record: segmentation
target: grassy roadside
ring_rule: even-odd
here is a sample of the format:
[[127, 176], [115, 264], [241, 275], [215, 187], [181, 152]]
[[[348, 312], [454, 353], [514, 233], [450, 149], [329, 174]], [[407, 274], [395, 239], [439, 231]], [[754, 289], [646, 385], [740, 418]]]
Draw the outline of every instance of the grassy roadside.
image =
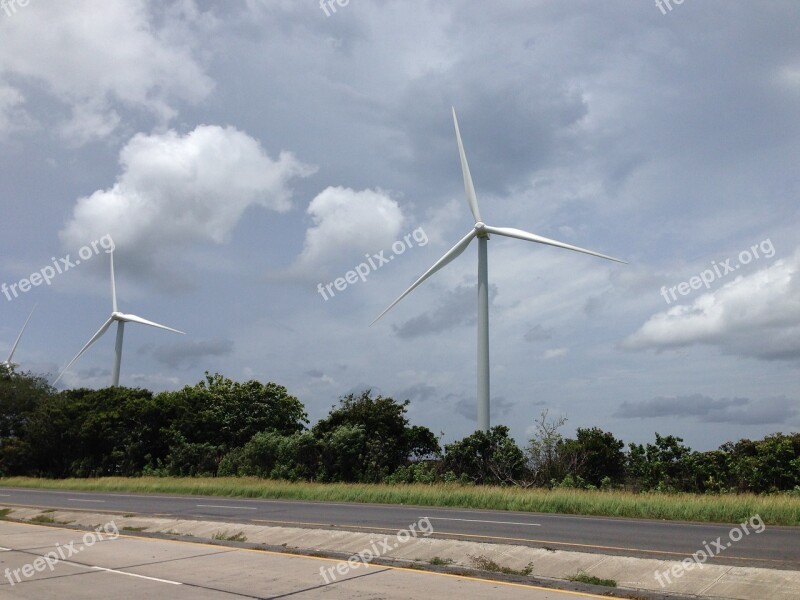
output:
[[785, 495], [760, 496], [747, 494], [738, 495], [644, 494], [616, 491], [553, 490], [445, 485], [328, 484], [283, 482], [253, 478], [164, 478], [156, 477], [47, 480], [34, 478], [0, 478], [0, 487], [18, 487], [63, 490], [176, 494], [323, 501], [376, 503], [553, 513], [708, 522], [739, 523], [757, 514], [769, 525], [800, 526], [800, 497]]

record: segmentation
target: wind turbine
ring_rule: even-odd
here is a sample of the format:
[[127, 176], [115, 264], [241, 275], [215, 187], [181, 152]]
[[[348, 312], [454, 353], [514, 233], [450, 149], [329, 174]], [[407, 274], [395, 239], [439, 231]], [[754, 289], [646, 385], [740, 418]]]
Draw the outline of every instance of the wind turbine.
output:
[[625, 264], [625, 261], [606, 255], [514, 228], [489, 226], [482, 221], [475, 191], [466, 156], [463, 146], [455, 109], [452, 109], [453, 117], [467, 200], [475, 222], [474, 227], [454, 246], [391, 304], [371, 323], [374, 324], [405, 297], [435, 273], [443, 268], [464, 252], [474, 238], [478, 238], [478, 291], [477, 350], [477, 417], [478, 429], [488, 433], [490, 425], [489, 308], [488, 291], [488, 261], [487, 252], [489, 235], [494, 234], [557, 247], [591, 255]]
[[9, 355], [7, 359], [0, 364], [0, 366], [6, 367], [10, 369], [16, 366], [16, 364], [12, 362], [14, 354], [25, 330], [36, 308], [36, 304], [31, 311], [13, 345]]
[[125, 323], [131, 322], [151, 326], [184, 335], [184, 332], [147, 320], [135, 315], [118, 312], [115, 281], [113, 251], [110, 254], [112, 305], [112, 312], [109, 318], [64, 369], [53, 383], [54, 386], [74, 363], [106, 332], [113, 323], [117, 323], [115, 354], [112, 377], [112, 386], [119, 387], [119, 381], [124, 329]]

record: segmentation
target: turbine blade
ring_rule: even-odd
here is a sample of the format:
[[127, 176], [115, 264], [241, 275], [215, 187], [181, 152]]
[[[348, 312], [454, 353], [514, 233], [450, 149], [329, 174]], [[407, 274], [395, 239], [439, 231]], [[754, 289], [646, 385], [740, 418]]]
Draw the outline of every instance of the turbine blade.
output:
[[110, 254], [110, 266], [111, 280], [112, 302], [112, 308], [113, 312], [118, 312], [118, 308], [117, 301], [115, 280], [114, 265], [113, 250]]
[[463, 145], [456, 114], [454, 107], [452, 110], [459, 152], [464, 182], [465, 190], [468, 202], [476, 223], [482, 220], [480, 216], [477, 199], [466, 156]]
[[128, 314], [119, 315], [122, 321], [128, 322], [132, 322], [154, 327], [177, 333], [185, 336], [185, 333], [176, 329], [171, 328], [164, 325], [159, 324], [134, 315]]
[[52, 385], [55, 386], [61, 378], [78, 359], [106, 332], [113, 322], [113, 318], [111, 316], [80, 351], [68, 364], [61, 372]]
[[490, 233], [524, 240], [543, 244], [579, 252], [606, 259], [624, 264], [628, 264], [627, 262], [610, 256], [548, 238], [524, 231], [519, 229], [500, 227], [486, 226], [485, 230]]
[[406, 296], [435, 273], [451, 262], [461, 254], [462, 254], [476, 235], [474, 228], [429, 269], [375, 319], [370, 325], [371, 326], [380, 319]]
[[35, 305], [31, 311], [13, 345], [7, 360], [6, 363], [10, 365], [12, 362], [13, 356], [21, 339], [28, 324], [35, 310], [38, 305]]

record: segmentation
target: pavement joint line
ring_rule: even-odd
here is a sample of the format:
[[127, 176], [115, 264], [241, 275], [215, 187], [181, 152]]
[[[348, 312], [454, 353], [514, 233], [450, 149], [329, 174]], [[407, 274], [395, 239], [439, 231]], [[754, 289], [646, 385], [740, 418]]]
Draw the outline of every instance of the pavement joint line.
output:
[[700, 591], [700, 594], [703, 594], [714, 585], [718, 582], [734, 568], [730, 567], [727, 569], [721, 574], [715, 580], [710, 583]]
[[[493, 579], [488, 579], [466, 575], [454, 574], [403, 567], [367, 563], [366, 567], [393, 570], [413, 573], [419, 575], [436, 576], [467, 580], [493, 585], [499, 585], [544, 591], [552, 593], [604, 600], [608, 600], [608, 596], [602, 596], [589, 593], [521, 583], [510, 582]], [[341, 559], [322, 557], [295, 553], [231, 546], [235, 551], [239, 551], [293, 558], [340, 563]], [[195, 541], [176, 540], [167, 538], [158, 538], [158, 541], [163, 542], [182, 544], [190, 544], [194, 546], [204, 546], [219, 549], [219, 545]], [[23, 526], [73, 531], [75, 530], [65, 526], [47, 525], [15, 521], [6, 521], [14, 524]], [[118, 537], [138, 540], [153, 541], [155, 538], [121, 533]], [[87, 569], [86, 565], [80, 566]]]

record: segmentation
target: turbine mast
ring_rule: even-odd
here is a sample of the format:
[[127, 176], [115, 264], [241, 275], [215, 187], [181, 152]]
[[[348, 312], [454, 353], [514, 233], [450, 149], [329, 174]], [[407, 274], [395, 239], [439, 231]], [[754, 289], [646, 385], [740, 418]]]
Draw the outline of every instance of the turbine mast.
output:
[[478, 239], [478, 296], [477, 351], [477, 422], [479, 430], [488, 433], [490, 428], [490, 373], [489, 350], [489, 310], [488, 287], [488, 237], [481, 235]]

